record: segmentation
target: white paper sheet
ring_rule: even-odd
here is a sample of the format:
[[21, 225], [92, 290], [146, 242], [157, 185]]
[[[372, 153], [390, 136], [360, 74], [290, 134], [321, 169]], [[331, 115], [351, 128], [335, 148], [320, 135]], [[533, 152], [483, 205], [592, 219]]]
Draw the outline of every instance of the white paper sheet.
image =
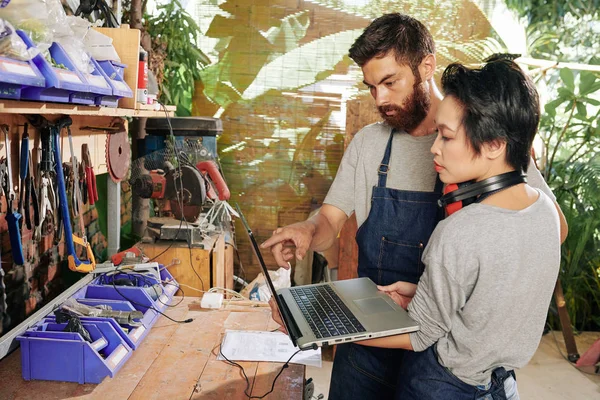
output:
[[[298, 350], [298, 347], [294, 347], [289, 337], [281, 332], [249, 331], [227, 330], [221, 345], [221, 351], [230, 361], [262, 361], [285, 362]], [[317, 350], [308, 350], [302, 351], [295, 355], [289, 363], [308, 365], [318, 367], [322, 367], [321, 350], [319, 347]], [[217, 360], [225, 360], [219, 353]]]

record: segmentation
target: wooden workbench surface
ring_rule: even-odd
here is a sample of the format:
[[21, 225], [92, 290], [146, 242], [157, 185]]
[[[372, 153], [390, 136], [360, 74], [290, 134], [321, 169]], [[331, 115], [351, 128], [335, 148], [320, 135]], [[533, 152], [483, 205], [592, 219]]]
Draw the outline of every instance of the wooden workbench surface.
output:
[[[172, 318], [180, 320], [194, 318], [193, 322], [185, 324], [175, 323], [161, 316], [146, 338], [113, 379], [107, 377], [100, 385], [49, 381], [24, 381], [21, 376], [20, 349], [0, 361], [0, 399], [116, 399], [175, 399], [248, 399], [244, 394], [246, 383], [239, 368], [217, 360], [218, 346], [226, 329], [249, 330], [271, 330], [277, 327], [270, 317], [270, 309], [266, 307], [251, 307], [231, 306], [220, 310], [200, 311], [190, 310], [188, 306], [198, 298], [184, 298], [179, 305], [168, 309], [167, 314]], [[274, 378], [281, 368], [282, 363], [254, 362], [241, 362], [250, 381], [249, 393], [253, 396], [261, 396], [270, 390]], [[302, 399], [305, 366], [291, 364], [277, 380], [274, 392], [264, 399]], [[180, 301], [181, 297], [175, 297], [173, 305]]]

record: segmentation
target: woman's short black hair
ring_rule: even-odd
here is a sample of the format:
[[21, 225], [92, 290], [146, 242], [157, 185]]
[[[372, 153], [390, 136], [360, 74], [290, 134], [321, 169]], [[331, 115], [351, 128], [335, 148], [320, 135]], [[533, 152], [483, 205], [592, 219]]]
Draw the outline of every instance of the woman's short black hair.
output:
[[425, 56], [435, 53], [435, 44], [429, 31], [421, 22], [409, 16], [398, 13], [390, 13], [375, 19], [356, 40], [349, 50], [349, 55], [361, 68], [374, 57], [384, 57], [392, 50], [399, 64], [410, 66], [414, 74]]
[[505, 141], [507, 145], [506, 158], [507, 163], [516, 169], [526, 171], [529, 163], [531, 146], [538, 127], [540, 116], [539, 96], [534, 84], [518, 65], [508, 58], [499, 57], [479, 68], [472, 69], [459, 64], [452, 64], [447, 67], [442, 77], [442, 86], [445, 96], [452, 96], [461, 104], [463, 111], [462, 125], [464, 126], [468, 140], [476, 154], [480, 154], [481, 144], [497, 140]]

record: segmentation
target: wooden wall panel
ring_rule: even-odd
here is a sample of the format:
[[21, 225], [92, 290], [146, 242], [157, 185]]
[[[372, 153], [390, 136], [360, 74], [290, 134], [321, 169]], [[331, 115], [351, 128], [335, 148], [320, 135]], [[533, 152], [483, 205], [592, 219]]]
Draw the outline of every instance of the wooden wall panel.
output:
[[137, 81], [139, 65], [140, 29], [130, 29], [127, 24], [120, 28], [94, 28], [95, 30], [108, 36], [113, 39], [113, 45], [123, 64], [127, 66], [124, 71], [124, 79], [127, 84], [133, 91], [133, 97], [119, 100], [119, 107], [132, 109], [136, 108], [137, 100]]

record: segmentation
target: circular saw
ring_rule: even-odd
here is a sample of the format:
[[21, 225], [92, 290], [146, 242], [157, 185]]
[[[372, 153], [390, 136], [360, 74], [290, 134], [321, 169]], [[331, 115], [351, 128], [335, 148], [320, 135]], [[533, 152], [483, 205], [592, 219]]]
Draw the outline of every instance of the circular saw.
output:
[[125, 179], [129, 171], [131, 159], [131, 153], [128, 135], [124, 126], [121, 121], [120, 126], [122, 129], [107, 134], [106, 147], [106, 160], [108, 172], [114, 182], [119, 182], [124, 179]]
[[193, 166], [185, 164], [176, 169], [170, 162], [165, 162], [163, 170], [152, 170], [147, 173], [141, 175], [132, 182], [132, 187], [133, 191], [143, 198], [164, 199], [169, 200], [171, 210], [174, 216], [179, 220], [185, 220], [192, 223], [197, 221], [202, 211], [202, 207], [206, 200], [206, 183], [202, 174]]

